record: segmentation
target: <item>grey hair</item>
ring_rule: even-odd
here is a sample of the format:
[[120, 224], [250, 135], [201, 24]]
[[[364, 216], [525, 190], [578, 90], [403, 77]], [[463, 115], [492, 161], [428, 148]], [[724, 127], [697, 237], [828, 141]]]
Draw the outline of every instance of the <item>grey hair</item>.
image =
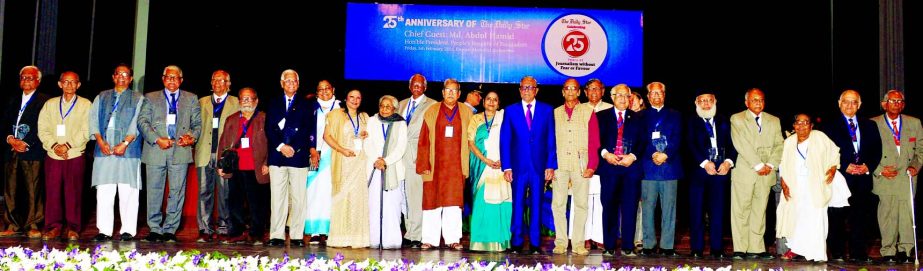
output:
[[598, 83], [601, 85], [603, 90], [605, 89], [605, 85], [604, 84], [600, 79], [596, 78], [591, 78], [585, 83], [584, 87], [585, 89], [589, 87], [592, 83]]
[[538, 84], [538, 83], [536, 79], [532, 76], [530, 75], [526, 75], [525, 77], [524, 75], [520, 81], [520, 85], [522, 81], [529, 80], [533, 81], [537, 86]]
[[28, 66], [26, 66], [21, 69], [19, 75], [20, 75], [28, 69], [33, 69], [37, 71], [38, 78], [37, 78], [40, 82], [42, 77], [42, 73], [41, 71], [38, 67], [31, 65]]
[[848, 89], [841, 92], [841, 93], [839, 97], [838, 101], [842, 101], [844, 95], [848, 92], [853, 92], [859, 97], [858, 102], [860, 103], [862, 102], [860, 93], [857, 91], [852, 89]]
[[660, 82], [655, 81], [648, 84], [646, 87], [648, 91], [649, 92], [650, 92], [652, 88], [656, 86], [658, 87], [665, 92], [666, 92], [666, 88], [664, 84]]
[[893, 89], [888, 91], [883, 95], [882, 100], [882, 102], [887, 102], [888, 100], [888, 95], [892, 93], [897, 93], [901, 95], [902, 97], [906, 97], [904, 94], [904, 92], [899, 90]]
[[284, 80], [285, 79], [285, 75], [289, 73], [293, 73], [295, 75], [296, 79], [296, 80], [300, 82], [300, 78], [299, 73], [292, 69], [287, 69], [283, 71], [280, 77], [280, 81]]
[[744, 101], [747, 101], [751, 92], [758, 91], [760, 91], [762, 94], [763, 92], [761, 89], [757, 88], [750, 88], [745, 92]]
[[399, 102], [397, 98], [391, 95], [383, 95], [379, 100], [379, 106], [383, 101], [387, 101], [386, 100], [390, 102], [394, 108], [398, 108], [399, 106]]
[[170, 65], [166, 67], [165, 67], [162, 75], [165, 76], [168, 70], [174, 70], [178, 72], [180, 77], [183, 77], [183, 74], [182, 69], [175, 65]]
[[[452, 78], [448, 78], [444, 80], [443, 85], [443, 86], [447, 85], [451, 83], [453, 83], [460, 86], [459, 82], [456, 79]], [[459, 90], [460, 92], [460, 89]]]
[[417, 73], [413, 75], [412, 75], [410, 79], [408, 81], [408, 85], [411, 85], [414, 78], [418, 76], [423, 79], [423, 84], [424, 88], [425, 88], [427, 84], [427, 81], [426, 77], [421, 74]]
[[227, 77], [226, 81], [231, 82], [231, 76], [227, 71], [219, 69], [213, 72], [212, 76], [214, 76], [214, 74], [219, 73], [219, 72]]
[[627, 84], [622, 83], [614, 86], [610, 89], [610, 96], [613, 95], [615, 95], [615, 91], [621, 88], [628, 90], [629, 94], [633, 93], [630, 88]]

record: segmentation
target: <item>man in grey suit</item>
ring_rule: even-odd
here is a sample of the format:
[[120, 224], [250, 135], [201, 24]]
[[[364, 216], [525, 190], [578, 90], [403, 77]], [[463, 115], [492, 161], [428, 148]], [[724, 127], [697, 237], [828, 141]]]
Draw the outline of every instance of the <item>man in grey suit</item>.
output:
[[428, 85], [426, 79], [422, 74], [414, 74], [409, 81], [409, 86], [412, 96], [401, 101], [398, 109], [402, 117], [407, 121], [408, 141], [404, 159], [406, 170], [405, 180], [402, 184], [405, 192], [407, 206], [404, 221], [406, 232], [402, 243], [402, 247], [420, 247], [422, 239], [422, 213], [423, 183], [422, 176], [416, 173], [416, 166], [417, 148], [420, 132], [423, 122], [423, 114], [429, 106], [437, 102], [423, 95]]
[[[220, 155], [223, 150], [218, 150], [218, 140], [223, 133], [225, 120], [232, 114], [238, 112], [239, 101], [237, 97], [228, 94], [231, 84], [229, 73], [223, 70], [215, 70], [211, 77], [212, 94], [199, 99], [201, 123], [200, 139], [195, 146], [195, 164], [197, 171], [199, 190], [197, 216], [199, 235], [197, 242], [210, 242], [215, 241], [216, 230], [220, 234], [226, 235], [230, 224], [230, 210], [227, 203], [229, 188], [227, 179], [218, 175], [216, 164], [216, 157]], [[213, 218], [213, 213], [217, 197], [218, 219], [217, 224]], [[235, 229], [230, 232], [240, 232], [240, 229]]]
[[916, 187], [916, 177], [923, 162], [923, 146], [919, 145], [923, 137], [920, 119], [902, 114], [905, 104], [903, 92], [891, 90], [884, 95], [881, 105], [886, 113], [872, 119], [877, 125], [881, 140], [881, 146], [882, 154], [880, 162], [873, 174], [873, 193], [879, 196], [878, 213], [877, 217], [881, 235], [881, 245], [880, 252], [885, 262], [892, 263], [899, 262], [910, 263], [914, 260], [911, 251], [913, 247], [913, 231], [911, 207], [913, 202], [910, 196], [908, 179], [912, 178], [914, 195]]
[[[165, 89], [150, 92], [144, 95], [147, 102], [142, 105], [138, 120], [138, 127], [144, 138], [142, 161], [146, 166], [147, 212], [147, 222], [151, 233], [142, 241], [151, 242], [176, 242], [176, 232], [180, 222], [185, 195], [187, 168], [193, 162], [192, 147], [199, 137], [201, 129], [200, 107], [195, 94], [178, 89], [182, 82], [182, 71], [179, 67], [172, 65], [164, 69], [162, 79]], [[169, 194], [165, 216], [161, 211], [165, 182], [169, 179]]]
[[765, 222], [766, 210], [770, 189], [776, 182], [776, 175], [777, 167], [781, 161], [783, 141], [780, 123], [778, 118], [763, 111], [765, 105], [764, 94], [759, 88], [752, 88], [745, 94], [745, 103], [748, 109], [731, 116], [731, 137], [734, 148], [739, 152], [731, 177], [731, 226], [734, 252], [733, 259], [753, 258], [774, 259], [773, 255], [767, 252], [763, 237], [766, 227]]

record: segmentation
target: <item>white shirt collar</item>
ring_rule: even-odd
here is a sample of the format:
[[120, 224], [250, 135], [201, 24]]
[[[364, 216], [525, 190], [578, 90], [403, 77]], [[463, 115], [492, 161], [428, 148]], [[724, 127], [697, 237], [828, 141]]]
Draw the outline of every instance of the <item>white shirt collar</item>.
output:
[[179, 89], [178, 89], [175, 91], [171, 92], [170, 90], [165, 88], [164, 91], [167, 95], [172, 94], [179, 94]]
[[225, 101], [228, 95], [228, 94], [226, 91], [225, 94], [221, 96], [218, 96], [213, 94], [212, 96], [213, 101], [215, 101], [220, 98], [222, 100], [220, 101]]
[[318, 99], [318, 102], [322, 108], [328, 109], [332, 107], [336, 102], [335, 96], [332, 96], [332, 98], [330, 100], [326, 101]]
[[423, 94], [421, 95], [415, 99], [411, 95], [410, 99], [415, 105], [419, 105], [420, 103], [426, 99], [426, 98], [425, 94]]
[[760, 114], [758, 115], [754, 114], [751, 110], [747, 109], [747, 111], [751, 117], [762, 117], [762, 113], [764, 112], [760, 112]]
[[899, 114], [897, 119], [892, 119], [888, 116], [887, 112], [886, 114], [884, 114], [884, 115], [887, 120], [888, 124], [889, 124], [893, 121], [897, 121], [898, 124], [902, 123], [901, 122], [901, 114], [900, 116]]
[[660, 112], [664, 107], [665, 106], [655, 107], [657, 106], [652, 106], [650, 107], [654, 109], [658, 112]]
[[36, 90], [34, 90], [29, 94], [22, 93], [22, 99], [23, 103], [29, 99], [32, 96], [36, 93]]
[[530, 102], [528, 102], [528, 103], [523, 100], [521, 102], [524, 109], [526, 109], [527, 105], [531, 104], [533, 109], [535, 108], [536, 100], [534, 99]]

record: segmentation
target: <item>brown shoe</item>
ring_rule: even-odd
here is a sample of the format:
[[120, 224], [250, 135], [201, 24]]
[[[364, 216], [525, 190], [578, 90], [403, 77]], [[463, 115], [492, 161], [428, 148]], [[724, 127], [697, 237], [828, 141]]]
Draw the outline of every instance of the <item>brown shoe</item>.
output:
[[19, 233], [11, 229], [8, 229], [1, 232], [0, 233], [0, 237], [12, 237], [18, 235]]
[[77, 241], [79, 238], [79, 234], [75, 231], [71, 230], [68, 230], [67, 237], [68, 240], [71, 241]]
[[[60, 235], [60, 229], [58, 228], [53, 228], [45, 233], [42, 237], [43, 240], [52, 240], [59, 237]], [[30, 230], [30, 234], [31, 236], [31, 232]]]
[[27, 235], [30, 238], [36, 239], [42, 237], [42, 232], [36, 229], [33, 229], [29, 231]]

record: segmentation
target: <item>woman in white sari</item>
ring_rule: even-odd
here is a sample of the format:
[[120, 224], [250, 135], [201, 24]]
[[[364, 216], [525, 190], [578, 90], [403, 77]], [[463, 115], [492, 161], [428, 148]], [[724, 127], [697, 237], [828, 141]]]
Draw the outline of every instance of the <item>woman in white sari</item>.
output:
[[366, 171], [368, 175], [368, 194], [370, 241], [370, 247], [375, 248], [380, 247], [386, 249], [401, 249], [402, 238], [401, 229], [401, 211], [403, 204], [403, 193], [398, 184], [405, 178], [405, 168], [402, 160], [407, 144], [407, 128], [406, 123], [402, 117], [394, 112], [398, 105], [398, 100], [390, 95], [386, 95], [379, 99], [379, 113], [369, 118], [368, 125], [368, 137], [365, 141], [364, 148], [369, 158], [366, 162]]
[[778, 238], [785, 238], [790, 249], [781, 259], [790, 259], [798, 255], [804, 256], [807, 260], [820, 261], [827, 261], [826, 240], [828, 229], [827, 207], [836, 202], [842, 202], [849, 193], [844, 180], [838, 178], [837, 183], [833, 183], [839, 164], [839, 148], [822, 132], [812, 130], [813, 126], [810, 117], [805, 114], [798, 114], [793, 125], [796, 134], [785, 139], [780, 171], [782, 178], [783, 197], [778, 205], [776, 230]]

